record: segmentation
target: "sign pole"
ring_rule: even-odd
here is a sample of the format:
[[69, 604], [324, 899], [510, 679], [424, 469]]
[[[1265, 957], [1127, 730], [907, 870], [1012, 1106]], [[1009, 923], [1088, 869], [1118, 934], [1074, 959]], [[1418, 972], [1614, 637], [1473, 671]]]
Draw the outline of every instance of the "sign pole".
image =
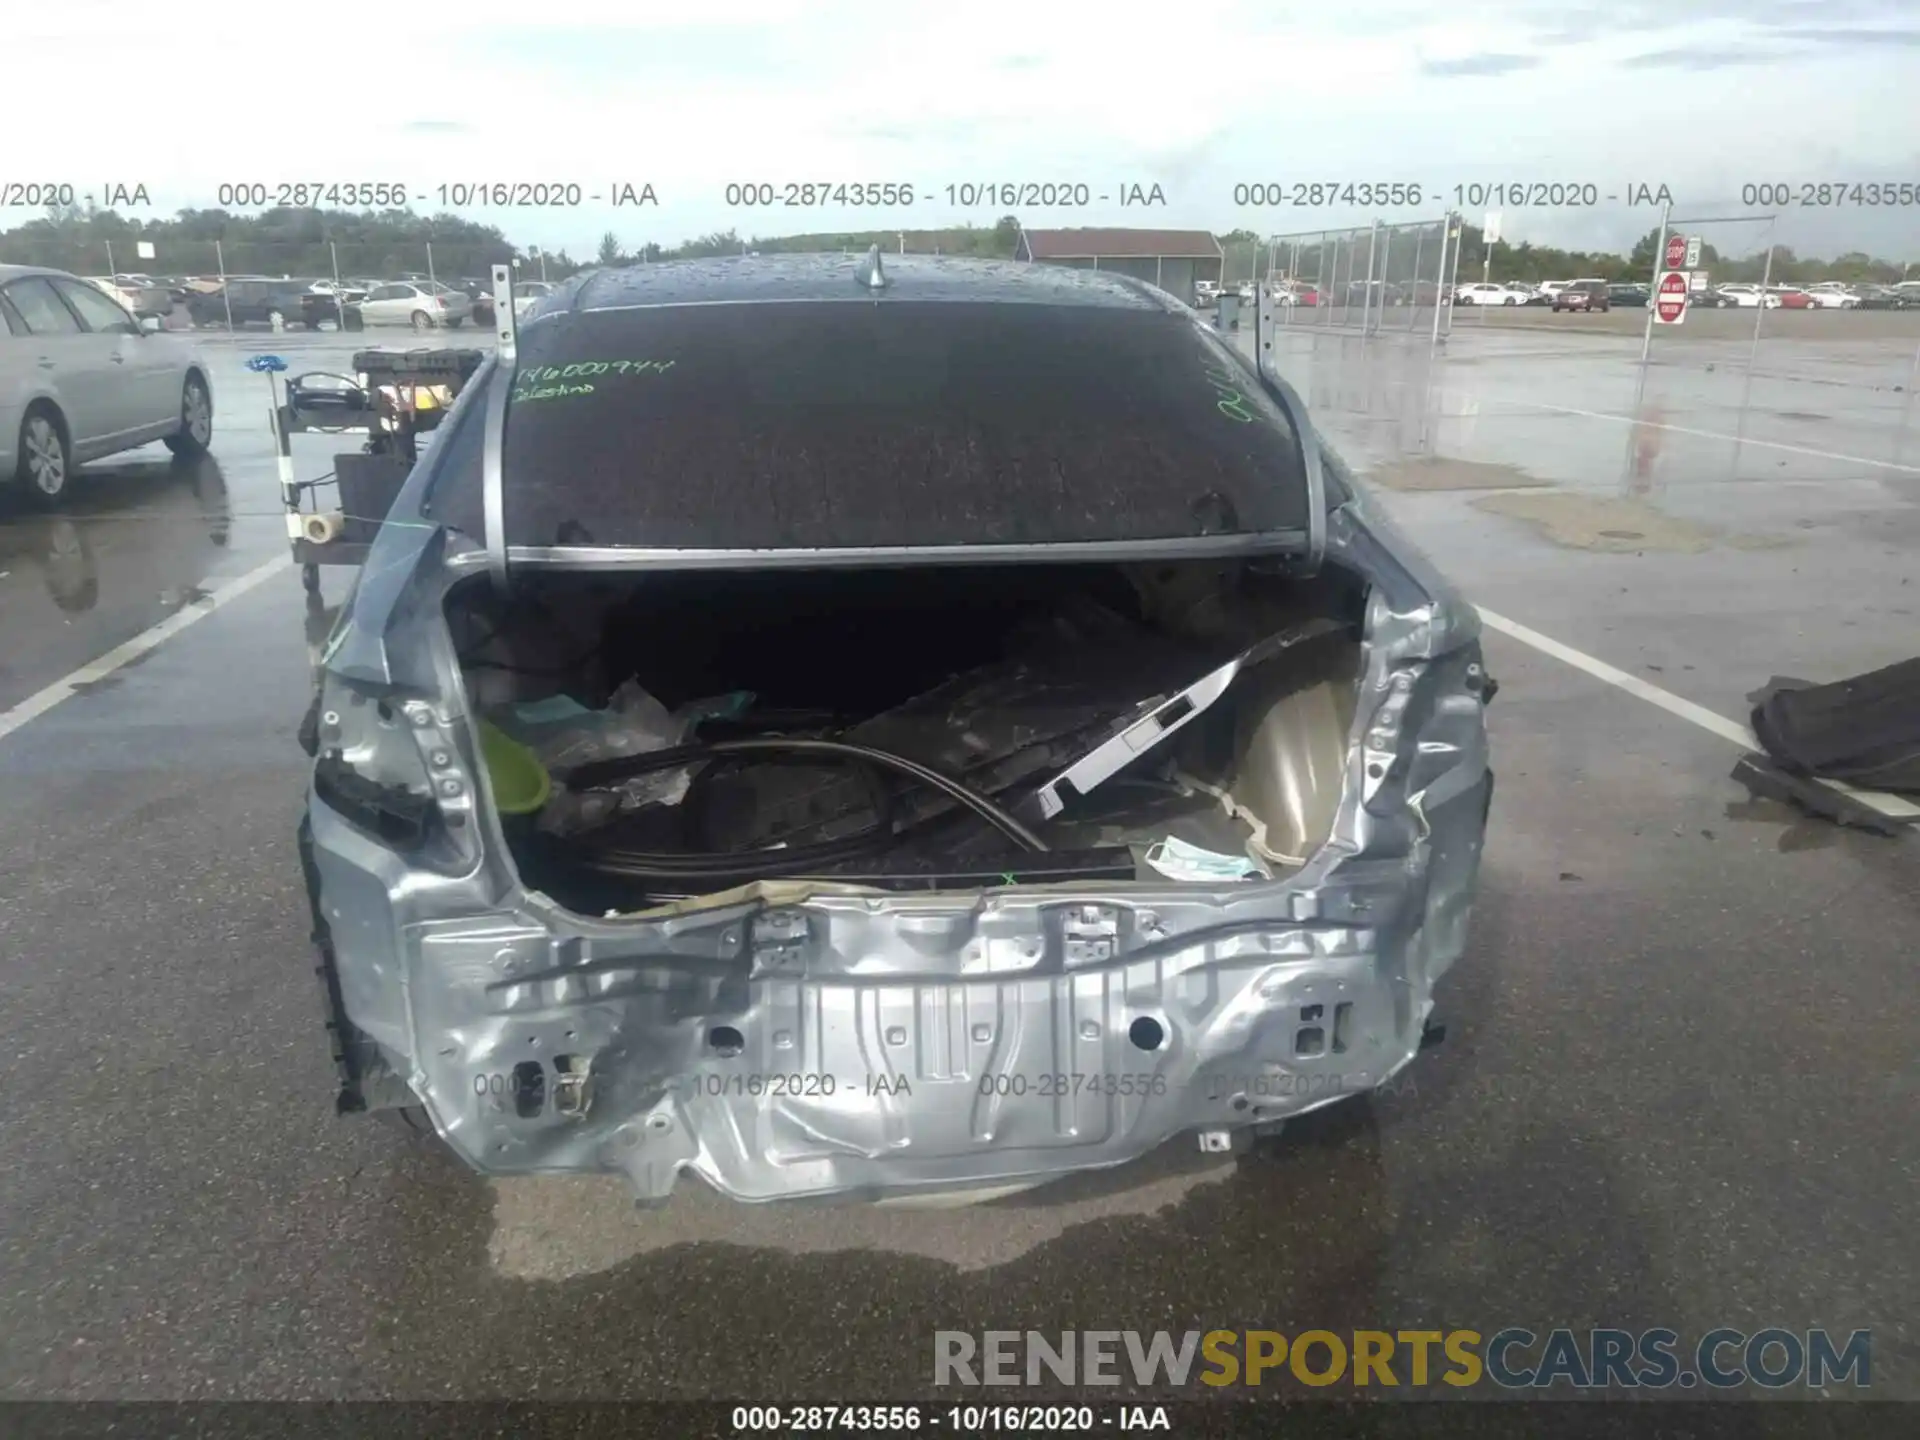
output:
[[1769, 240], [1756, 311], [1756, 319], [1750, 349], [1748, 368], [1749, 376], [1757, 357], [1757, 350], [1766, 309], [1774, 254], [1776, 222], [1770, 223], [1768, 234]]
[[[299, 488], [295, 481], [290, 448], [290, 433], [285, 427], [280, 398], [280, 385], [276, 375], [289, 367], [282, 357], [269, 354], [257, 354], [244, 361], [247, 370], [268, 375], [270, 399], [270, 423], [274, 437], [278, 471], [284, 505], [290, 518], [298, 514]], [[297, 527], [297, 519], [289, 518], [289, 527]], [[298, 536], [297, 528], [290, 528], [290, 534]]]
[[[1502, 223], [1502, 213], [1497, 211], [1488, 211], [1485, 216], [1483, 226], [1483, 284], [1490, 283], [1491, 260], [1493, 248], [1499, 241]], [[1480, 316], [1481, 325], [1486, 324], [1486, 309], [1482, 306]]]
[[[1661, 226], [1653, 257], [1653, 288], [1656, 300], [1665, 258], [1671, 210], [1671, 200], [1663, 204]], [[1652, 331], [1655, 321], [1655, 307], [1650, 303], [1644, 331], [1641, 364], [1645, 364], [1649, 357]], [[1678, 269], [1677, 265], [1665, 268]]]
[[1447, 307], [1447, 260], [1449, 244], [1455, 223], [1455, 217], [1453, 211], [1448, 211], [1442, 221], [1439, 254], [1436, 272], [1436, 281], [1432, 327], [1429, 349], [1429, 362], [1437, 349], [1440, 339], [1442, 311]]
[[230, 336], [233, 331], [233, 320], [231, 312], [231, 299], [224, 268], [224, 260], [221, 242], [215, 239], [216, 262], [227, 321], [227, 329]]

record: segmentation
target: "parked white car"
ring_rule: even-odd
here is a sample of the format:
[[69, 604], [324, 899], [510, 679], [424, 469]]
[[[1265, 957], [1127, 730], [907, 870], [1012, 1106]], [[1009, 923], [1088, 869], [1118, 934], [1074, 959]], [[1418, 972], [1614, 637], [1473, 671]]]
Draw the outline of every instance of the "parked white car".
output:
[[1552, 299], [1575, 282], [1571, 281], [1548, 281], [1542, 283], [1539, 288], [1540, 292]]
[[1818, 308], [1858, 308], [1861, 297], [1852, 287], [1844, 282], [1830, 281], [1814, 283], [1803, 288]]
[[126, 277], [100, 276], [80, 277], [138, 317], [151, 314], [164, 317], [171, 311], [172, 305], [170, 291], [162, 288], [134, 283]]
[[365, 326], [407, 325], [418, 331], [440, 328], [460, 328], [471, 315], [472, 303], [466, 294], [447, 285], [424, 281], [399, 281], [379, 284], [358, 305]]
[[[1756, 308], [1762, 304], [1763, 294], [1760, 285], [1744, 283], [1731, 283], [1717, 287], [1719, 294], [1737, 306], [1745, 308]], [[1764, 294], [1765, 308], [1779, 308], [1781, 303], [1778, 294]]]
[[163, 333], [157, 317], [139, 318], [98, 286], [69, 273], [37, 267], [0, 265], [0, 482], [11, 481], [33, 503], [50, 506], [63, 499], [76, 465], [160, 439], [182, 456], [203, 453], [210, 443], [213, 411], [209, 369], [196, 348], [179, 338]]
[[[543, 281], [521, 281], [514, 284], [512, 291], [514, 311], [516, 318], [524, 315], [540, 300], [553, 293], [558, 287], [555, 283]], [[1208, 282], [1197, 282], [1197, 287], [1203, 285]]]
[[1504, 284], [1477, 282], [1456, 286], [1453, 297], [1454, 303], [1460, 305], [1495, 305], [1518, 306], [1524, 304], [1527, 295]]

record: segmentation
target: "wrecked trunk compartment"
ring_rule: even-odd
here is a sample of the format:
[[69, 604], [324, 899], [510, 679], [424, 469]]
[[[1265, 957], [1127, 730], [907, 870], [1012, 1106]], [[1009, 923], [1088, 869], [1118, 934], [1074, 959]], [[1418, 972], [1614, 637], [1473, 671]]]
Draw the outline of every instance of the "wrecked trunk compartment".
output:
[[1130, 1161], [1174, 1139], [1223, 1152], [1295, 1115], [1381, 1086], [1430, 1040], [1435, 984], [1463, 954], [1490, 794], [1478, 615], [1366, 499], [1254, 336], [1257, 366], [1157, 288], [1099, 272], [876, 253], [858, 267], [834, 255], [679, 262], [583, 276], [475, 378], [389, 513], [323, 655], [320, 694], [301, 732], [315, 760], [302, 845], [345, 1109], [414, 1109], [469, 1164], [491, 1174], [619, 1172], [650, 1202], [690, 1174], [737, 1200], [982, 1194]]
[[1304, 577], [1279, 558], [1128, 564], [933, 564], [859, 569], [520, 566], [502, 593], [471, 551], [443, 557], [425, 535], [362, 596], [363, 627], [333, 649], [311, 726], [317, 760], [304, 845], [347, 1109], [417, 1106], [461, 1157], [487, 1173], [622, 1172], [642, 1200], [663, 1200], [688, 1172], [736, 1200], [978, 1194], [1127, 1162], [1176, 1137], [1224, 1152], [1298, 1114], [1378, 1087], [1430, 1042], [1434, 984], [1463, 954], [1491, 788], [1482, 706], [1489, 693], [1472, 610], [1353, 511], [1335, 513], [1326, 564]]
[[522, 880], [575, 912], [624, 914], [768, 879], [809, 879], [895, 891], [1278, 876], [1297, 869], [1327, 838], [1343, 783], [1364, 619], [1364, 588], [1338, 570], [1300, 581], [1277, 565], [1211, 562], [1149, 566], [1053, 565], [534, 576], [504, 601], [481, 580], [454, 588], [445, 608], [470, 702], [494, 733], [494, 754], [538, 761], [540, 808], [513, 818], [505, 832]]

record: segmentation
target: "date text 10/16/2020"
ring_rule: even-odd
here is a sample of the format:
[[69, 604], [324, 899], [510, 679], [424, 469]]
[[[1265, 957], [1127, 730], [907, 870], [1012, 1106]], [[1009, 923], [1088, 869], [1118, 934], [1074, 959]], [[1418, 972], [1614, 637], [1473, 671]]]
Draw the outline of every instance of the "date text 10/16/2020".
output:
[[[818, 1098], [846, 1095], [874, 1097], [915, 1094], [916, 1079], [905, 1074], [873, 1072], [851, 1077], [813, 1071], [755, 1072], [712, 1070], [642, 1077], [629, 1083], [641, 1091], [657, 1089], [687, 1097]], [[1158, 1097], [1170, 1092], [1166, 1075], [1146, 1071], [1134, 1073], [1098, 1072], [1012, 1073], [992, 1071], [962, 1082], [980, 1096], [1013, 1098]], [[510, 1096], [516, 1088], [515, 1076], [500, 1072], [475, 1072], [472, 1083], [476, 1095]], [[921, 1079], [917, 1083], [923, 1088], [932, 1082]], [[1280, 1077], [1266, 1077], [1277, 1085]]]

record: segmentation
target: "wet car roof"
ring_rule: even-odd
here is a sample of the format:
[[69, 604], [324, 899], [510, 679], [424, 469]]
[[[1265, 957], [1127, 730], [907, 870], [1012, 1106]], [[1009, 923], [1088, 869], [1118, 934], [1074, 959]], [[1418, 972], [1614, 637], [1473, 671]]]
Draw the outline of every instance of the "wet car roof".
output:
[[738, 256], [664, 262], [588, 272], [563, 286], [554, 309], [585, 311], [686, 304], [909, 300], [1004, 304], [1015, 303], [1155, 310], [1176, 302], [1161, 299], [1145, 287], [1116, 275], [1052, 265], [921, 255], [887, 256], [880, 259], [887, 285], [877, 292], [861, 283], [868, 262], [866, 254]]

